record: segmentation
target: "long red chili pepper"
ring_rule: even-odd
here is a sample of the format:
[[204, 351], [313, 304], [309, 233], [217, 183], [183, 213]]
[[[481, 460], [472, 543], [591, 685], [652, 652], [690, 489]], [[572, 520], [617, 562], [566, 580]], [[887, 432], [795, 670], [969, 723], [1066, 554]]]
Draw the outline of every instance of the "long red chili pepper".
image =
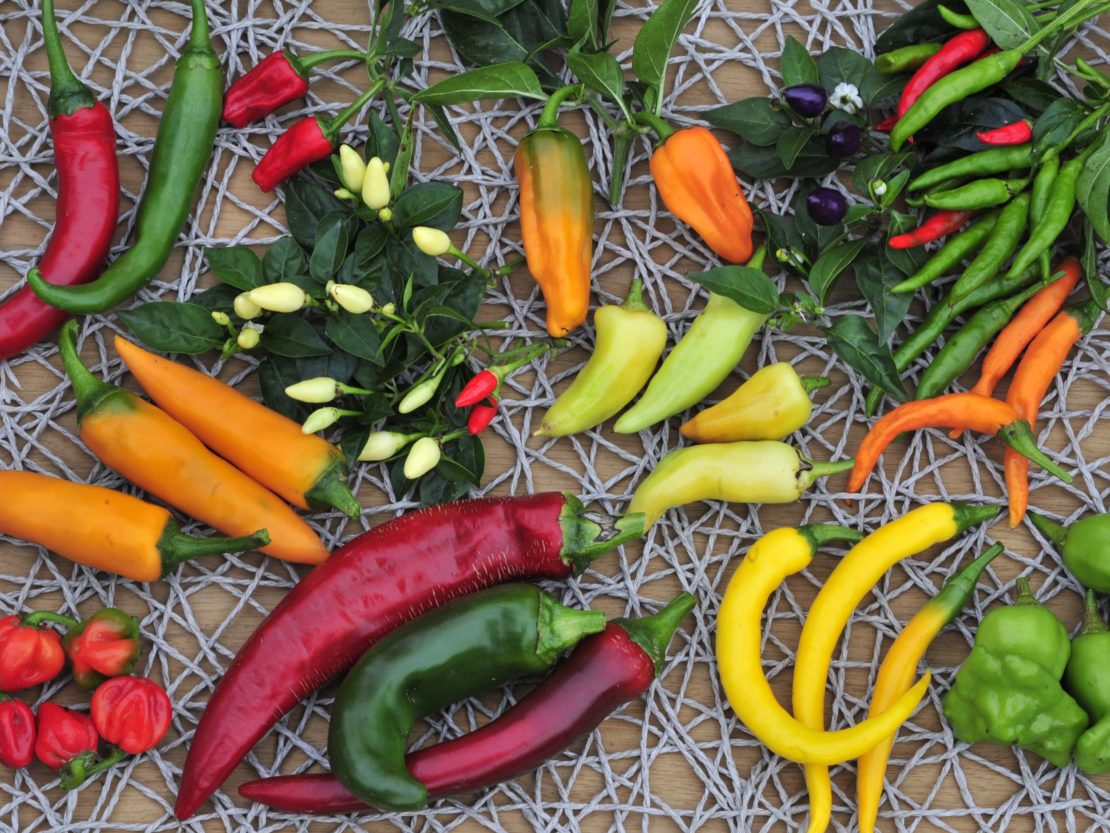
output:
[[[67, 285], [87, 282], [99, 273], [111, 244], [117, 218], [120, 189], [113, 122], [110, 113], [76, 77], [65, 58], [55, 17], [53, 0], [44, 0], [42, 23], [51, 79], [51, 91], [48, 106], [58, 179], [56, 225], [38, 269], [49, 283]], [[25, 285], [0, 306], [0, 361], [21, 353], [46, 337], [66, 319], [66, 313], [43, 302]]]
[[354, 539], [306, 576], [275, 608], [252, 635], [219, 682], [198, 725], [184, 768], [174, 813], [182, 820], [191, 816], [273, 724], [304, 697], [355, 662], [376, 641], [400, 625], [451, 600], [497, 584], [527, 578], [565, 579], [598, 555], [643, 533], [643, 515], [630, 515], [616, 521], [614, 534], [603, 538], [601, 527], [584, 516], [584, 508], [576, 498], [556, 492], [523, 497], [478, 499], [428, 508], [399, 517]]
[[925, 91], [941, 78], [978, 57], [990, 44], [990, 38], [983, 29], [974, 29], [961, 32], [946, 42], [939, 52], [929, 58], [914, 74], [904, 88], [897, 109], [897, 115], [901, 118]]
[[[1016, 371], [1007, 394], [1007, 403], [1032, 425], [1036, 422], [1038, 409], [1051, 383], [1066, 359], [1073, 345], [1092, 328], [1101, 314], [1093, 300], [1061, 312], [1040, 332], [1030, 345]], [[1017, 527], [1027, 511], [1029, 492], [1027, 459], [1007, 449], [1004, 459], [1004, 475], [1009, 497], [1009, 518], [1011, 527]]]
[[888, 242], [889, 247], [896, 249], [904, 249], [920, 247], [953, 233], [961, 227], [976, 214], [972, 211], [961, 211], [941, 210], [933, 214], [916, 229], [909, 232], [891, 237]]
[[1021, 145], [1031, 141], [1033, 136], [1032, 125], [1029, 120], [1022, 120], [990, 130], [979, 132], [976, 135], [979, 140], [985, 144], [998, 146]]
[[[429, 799], [485, 788], [540, 766], [580, 737], [594, 730], [613, 710], [645, 693], [660, 669], [673, 631], [694, 605], [693, 597], [684, 592], [654, 616], [638, 620], [620, 620], [609, 624], [603, 632], [583, 640], [566, 661], [520, 703], [495, 720], [472, 733], [419, 750], [406, 757], [406, 768], [428, 788]], [[367, 810], [367, 806], [349, 792], [335, 776], [326, 774], [272, 777], [249, 782], [238, 788], [242, 796], [283, 810], [300, 813], [329, 814]]]

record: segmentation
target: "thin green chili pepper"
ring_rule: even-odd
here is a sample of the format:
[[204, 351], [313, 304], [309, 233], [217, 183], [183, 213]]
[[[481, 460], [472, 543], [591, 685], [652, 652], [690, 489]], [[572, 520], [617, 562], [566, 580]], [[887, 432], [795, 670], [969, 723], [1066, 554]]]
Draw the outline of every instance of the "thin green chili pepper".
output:
[[875, 67], [881, 74], [889, 75], [912, 71], [917, 69], [942, 48], [942, 43], [930, 43], [928, 44], [913, 44], [876, 56], [874, 63]]
[[916, 399], [927, 399], [938, 395], [965, 371], [991, 339], [1009, 322], [1020, 307], [1031, 297], [1043, 288], [1039, 281], [1011, 297], [994, 301], [978, 310], [959, 330], [948, 339], [923, 372], [915, 395]]
[[[1052, 155], [1044, 160], [1038, 169], [1035, 175], [1032, 188], [1032, 199], [1030, 205], [1030, 225], [1036, 227], [1043, 218], [1053, 184], [1058, 176], [1061, 163], [1058, 155]], [[1051, 252], [1046, 249], [1038, 259], [1043, 277], [1047, 277], [1050, 273], [1051, 265]]]
[[963, 30], [971, 30], [980, 28], [978, 22], [975, 17], [969, 14], [962, 14], [954, 11], [943, 4], [938, 4], [937, 10], [943, 20], [953, 27]]
[[1042, 253], [1048, 251], [1067, 226], [1076, 204], [1078, 179], [1087, 158], [1094, 145], [1075, 158], [1063, 164], [1053, 184], [1041, 219], [1032, 231], [1026, 243], [1015, 257], [1006, 278], [1013, 278], [1038, 261]]
[[999, 272], [1017, 249], [1028, 226], [1030, 198], [1029, 193], [1022, 193], [1004, 206], [989, 237], [978, 254], [950, 290], [948, 304], [954, 304]]
[[1026, 169], [1032, 166], [1033, 144], [1026, 144], [994, 148], [968, 155], [931, 169], [912, 180], [906, 188], [912, 191], [923, 190], [961, 176], [972, 176], [979, 177], [1002, 173], [1015, 169]]
[[925, 198], [925, 204], [933, 208], [951, 210], [978, 210], [1000, 205], [1007, 202], [1027, 187], [1030, 178], [1015, 179], [985, 178], [974, 181], [953, 189], [929, 194]]
[[171, 87], [158, 128], [145, 188], [138, 211], [135, 243], [96, 280], [85, 285], [63, 286], [49, 284], [33, 269], [28, 276], [28, 283], [40, 298], [53, 306], [74, 313], [92, 313], [102, 311], [124, 301], [152, 280], [167, 262], [175, 241], [192, 207], [193, 196], [212, 155], [222, 107], [224, 77], [210, 39], [208, 21], [203, 0], [191, 0], [193, 17], [189, 39], [176, 65]]
[[998, 212], [991, 212], [948, 241], [915, 273], [891, 289], [892, 293], [898, 294], [912, 291], [927, 285], [945, 274], [979, 247], [989, 236], [998, 218]]

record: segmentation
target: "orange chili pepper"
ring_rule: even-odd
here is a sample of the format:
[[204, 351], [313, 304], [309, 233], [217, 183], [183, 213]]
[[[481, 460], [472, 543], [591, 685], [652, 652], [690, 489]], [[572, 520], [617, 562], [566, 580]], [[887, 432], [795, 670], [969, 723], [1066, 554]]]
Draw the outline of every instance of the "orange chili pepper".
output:
[[713, 251], [729, 262], [744, 263], [750, 258], [753, 250], [752, 238], [753, 216], [731, 164], [721, 144], [707, 128], [696, 126], [673, 132], [663, 123], [652, 123], [663, 140], [651, 156], [650, 169], [663, 202], [671, 213], [691, 226]]
[[[1008, 371], [1021, 353], [1060, 309], [1081, 276], [1081, 266], [1075, 258], [1066, 258], [1055, 271], [1063, 271], [1064, 275], [1039, 291], [1025, 304], [1006, 327], [1000, 332], [990, 350], [983, 359], [980, 378], [970, 392], [991, 397], [997, 384]], [[954, 429], [949, 436], [956, 440], [962, 433], [962, 429]]]
[[882, 452], [891, 441], [904, 431], [927, 427], [965, 428], [992, 435], [997, 435], [1012, 448], [1034, 461], [1066, 483], [1070, 483], [1073, 479], [1037, 448], [1029, 423], [1009, 404], [993, 398], [971, 393], [955, 393], [906, 403], [885, 414], [872, 428], [862, 442], [849, 478], [848, 491], [859, 492]]
[[302, 509], [335, 507], [354, 519], [360, 514], [359, 504], [345, 483], [346, 460], [338, 448], [317, 435], [305, 435], [297, 423], [255, 401], [217, 379], [146, 351], [129, 341], [116, 336], [115, 348], [141, 386], [154, 402], [210, 448], [256, 481]]
[[[1039, 405], [1074, 344], [1093, 327], [1100, 314], [1098, 308], [1092, 300], [1060, 312], [1035, 338], [1019, 364], [1007, 394], [1007, 403], [1032, 425], [1036, 422]], [[1024, 516], [1028, 507], [1029, 488], [1028, 477], [1028, 459], [1007, 449], [1004, 459], [1004, 475], [1009, 497], [1009, 518], [1011, 527], [1016, 527]]]
[[156, 581], [182, 562], [199, 556], [250, 550], [266, 544], [270, 538], [264, 529], [240, 538], [195, 538], [184, 534], [166, 509], [110, 489], [22, 471], [0, 471], [0, 531], [13, 537], [39, 544], [74, 562], [143, 582]]
[[[82, 440], [100, 460], [132, 482], [171, 505], [229, 535], [247, 535], [259, 529], [267, 529], [272, 542], [260, 551], [289, 562], [319, 564], [329, 554], [318, 536], [305, 521], [275, 495], [206, 448], [193, 434], [163, 411], [132, 393], [98, 380], [81, 363], [75, 346], [76, 321], [69, 321], [61, 331], [60, 345], [63, 364], [73, 383], [77, 401], [78, 426]], [[282, 449], [274, 448], [270, 452], [279, 456]]]

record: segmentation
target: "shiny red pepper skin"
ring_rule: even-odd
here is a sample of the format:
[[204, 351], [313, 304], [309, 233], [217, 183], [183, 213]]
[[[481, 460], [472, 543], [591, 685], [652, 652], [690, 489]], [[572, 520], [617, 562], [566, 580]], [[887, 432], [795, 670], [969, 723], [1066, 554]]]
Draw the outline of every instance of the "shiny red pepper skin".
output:
[[905, 249], [923, 246], [948, 235], [959, 229], [974, 216], [975, 212], [967, 211], [950, 211], [942, 210], [933, 214], [915, 230], [891, 237], [887, 242], [890, 247], [896, 249]]
[[484, 369], [467, 382], [457, 396], [455, 402], [456, 407], [466, 407], [477, 404], [488, 397], [496, 391], [500, 383], [500, 377], [490, 369]]
[[21, 701], [8, 698], [0, 693], [0, 763], [15, 770], [29, 765], [33, 761], [36, 736], [36, 723], [34, 714], [29, 706]]
[[94, 724], [88, 716], [63, 708], [47, 701], [39, 707], [35, 748], [36, 757], [46, 766], [56, 771], [79, 757], [91, 758], [95, 755], [99, 740]]
[[59, 635], [53, 630], [23, 624], [21, 616], [13, 615], [0, 619], [0, 691], [9, 692], [29, 688], [52, 680], [61, 672], [65, 662], [65, 655]]
[[295, 124], [279, 137], [259, 162], [252, 174], [253, 181], [265, 192], [270, 192], [280, 183], [314, 162], [328, 157], [334, 150], [334, 145], [319, 119], [311, 116]]
[[976, 135], [979, 140], [985, 144], [996, 146], [1020, 145], [1031, 141], [1033, 137], [1032, 125], [1029, 120], [1022, 120], [990, 130], [979, 132]]
[[990, 38], [981, 28], [961, 32], [946, 42], [939, 52], [929, 58], [913, 75], [904, 87], [897, 109], [898, 118], [904, 115], [918, 98], [939, 79], [980, 56], [990, 44]]
[[285, 105], [305, 95], [309, 89], [309, 84], [288, 52], [280, 51], [269, 55], [231, 85], [226, 92], [222, 116], [225, 121], [239, 128], [261, 119]]
[[579, 528], [581, 504], [557, 492], [511, 498], [485, 498], [432, 507], [401, 516], [354, 539], [309, 573], [274, 609], [245, 644], [220, 680], [199, 722], [183, 770], [174, 813], [185, 820], [215, 791], [260, 738], [303, 698], [355, 662], [376, 641], [400, 625], [451, 600], [505, 582], [529, 578], [565, 579], [595, 556], [642, 532], [642, 517], [625, 518], [617, 536], [599, 543]]
[[470, 435], [477, 435], [486, 429], [498, 413], [498, 399], [491, 398], [485, 402], [478, 403], [472, 407], [468, 417], [467, 428]]
[[98, 687], [91, 700], [91, 713], [94, 726], [103, 739], [129, 754], [140, 754], [151, 749], [160, 742], [168, 730], [172, 716], [172, 704], [163, 688], [150, 679], [132, 676], [123, 676], [110, 679]]
[[75, 682], [82, 688], [93, 690], [102, 684], [106, 678], [130, 674], [139, 657], [141, 645], [137, 619], [115, 608], [104, 608], [86, 620], [69, 629], [63, 641], [63, 646], [71, 664]]

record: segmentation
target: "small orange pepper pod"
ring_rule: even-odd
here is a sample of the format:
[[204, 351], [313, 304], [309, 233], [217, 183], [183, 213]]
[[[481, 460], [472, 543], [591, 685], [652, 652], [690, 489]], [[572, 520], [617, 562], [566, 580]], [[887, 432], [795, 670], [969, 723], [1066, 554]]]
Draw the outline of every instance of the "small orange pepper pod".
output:
[[751, 256], [753, 249], [752, 237], [753, 215], [742, 191], [740, 183], [721, 144], [709, 130], [698, 125], [673, 132], [662, 122], [656, 128], [663, 140], [651, 156], [650, 169], [661, 198], [669, 211], [694, 229], [712, 250], [725, 260], [732, 263], [746, 263]]
[[39, 544], [74, 562], [143, 582], [153, 582], [164, 576], [180, 563], [200, 556], [256, 549], [270, 541], [265, 529], [239, 538], [195, 538], [184, 534], [166, 509], [110, 489], [22, 471], [0, 471], [0, 533]]
[[69, 321], [61, 331], [60, 344], [62, 360], [75, 388], [79, 435], [98, 459], [133, 483], [191, 517], [199, 519], [227, 535], [245, 535], [259, 529], [267, 529], [272, 542], [259, 551], [286, 561], [311, 564], [321, 563], [329, 553], [314, 530], [281, 499], [205, 447], [190, 431], [163, 411], [130, 392], [96, 379], [80, 361], [75, 345], [76, 321]]
[[157, 405], [185, 427], [208, 447], [259, 483], [301, 509], [333, 507], [356, 519], [360, 512], [359, 504], [346, 484], [346, 461], [338, 448], [315, 434], [305, 435], [297, 423], [259, 403], [219, 380], [193, 369], [148, 352], [129, 341], [116, 336], [115, 348], [139, 384]]

